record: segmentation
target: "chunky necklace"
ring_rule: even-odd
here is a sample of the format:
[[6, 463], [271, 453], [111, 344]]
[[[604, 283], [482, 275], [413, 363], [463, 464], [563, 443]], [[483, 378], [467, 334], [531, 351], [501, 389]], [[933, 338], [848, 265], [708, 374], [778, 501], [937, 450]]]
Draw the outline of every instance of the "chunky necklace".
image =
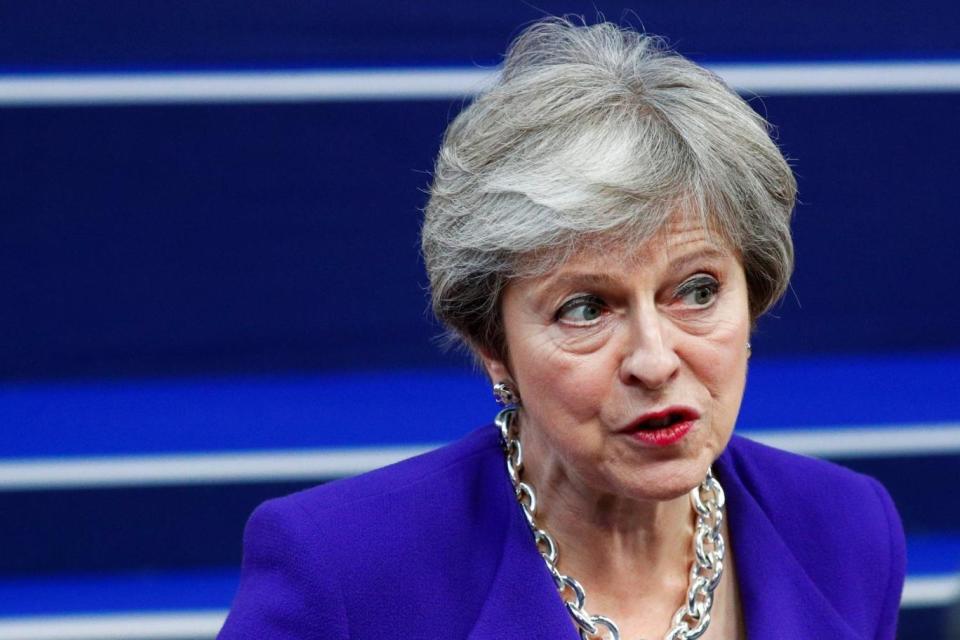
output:
[[[691, 503], [697, 518], [693, 544], [695, 558], [690, 571], [690, 581], [686, 602], [680, 606], [673, 618], [672, 625], [663, 640], [695, 640], [705, 633], [710, 622], [713, 594], [719, 584], [723, 569], [725, 546], [721, 531], [725, 498], [721, 486], [709, 470], [700, 485], [690, 492]], [[521, 480], [523, 465], [523, 453], [515, 425], [517, 410], [516, 406], [508, 406], [498, 413], [495, 422], [500, 431], [505, 454], [508, 473], [525, 518], [533, 534], [535, 542], [567, 610], [578, 629], [581, 640], [607, 639], [620, 640], [619, 627], [609, 618], [602, 615], [592, 615], [585, 609], [586, 594], [584, 588], [572, 577], [562, 574], [557, 567], [558, 548], [553, 537], [536, 523], [536, 495], [532, 486]]]

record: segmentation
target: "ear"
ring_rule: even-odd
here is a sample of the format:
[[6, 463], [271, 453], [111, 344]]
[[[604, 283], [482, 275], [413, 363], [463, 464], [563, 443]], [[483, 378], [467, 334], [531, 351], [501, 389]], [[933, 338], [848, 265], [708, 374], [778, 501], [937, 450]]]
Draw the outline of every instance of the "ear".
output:
[[513, 380], [513, 377], [506, 362], [485, 349], [476, 350], [491, 383], [495, 383], [506, 380]]

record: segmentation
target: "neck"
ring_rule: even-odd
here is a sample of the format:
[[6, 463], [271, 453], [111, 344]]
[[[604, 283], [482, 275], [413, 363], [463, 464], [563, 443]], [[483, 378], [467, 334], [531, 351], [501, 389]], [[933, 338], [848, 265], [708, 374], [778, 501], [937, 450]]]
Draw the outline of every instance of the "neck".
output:
[[686, 588], [692, 556], [691, 544], [695, 519], [687, 493], [666, 501], [633, 499], [597, 489], [581, 478], [575, 477], [560, 460], [545, 455], [537, 443], [524, 441], [525, 465], [523, 479], [534, 487], [538, 504], [537, 523], [554, 537], [560, 549], [559, 564], [561, 571], [573, 576], [588, 588], [593, 585], [614, 598], [628, 595], [635, 601], [646, 592], [662, 595], [666, 592], [683, 594]]
[[[544, 455], [552, 450], [538, 445], [536, 436], [522, 438], [524, 464], [522, 469], [513, 465], [516, 446], [508, 447], [507, 466], [511, 473], [520, 472], [537, 496], [536, 528], [546, 530], [557, 547], [556, 566], [547, 561], [551, 568], [576, 580], [590, 595], [590, 612], [601, 612], [614, 620], [624, 637], [672, 634], [691, 622], [682, 620], [675, 629], [672, 621], [684, 611], [676, 607], [686, 601], [688, 572], [692, 564], [693, 509], [686, 494], [663, 500], [640, 500], [601, 489], [603, 482], [589, 482], [574, 475], [558, 456]], [[737, 595], [730, 570], [717, 577], [713, 569], [699, 565], [698, 572], [706, 570], [728, 586], [717, 591], [715, 599], [725, 605], [714, 609], [719, 635], [713, 632], [710, 637], [742, 638]], [[509, 443], [512, 413], [498, 414], [497, 423]], [[707, 532], [710, 537], [721, 535], [716, 526], [721, 513], [713, 511], [704, 524], [712, 528]], [[708, 598], [718, 583], [698, 584], [696, 598]], [[722, 490], [717, 486], [710, 489], [712, 509], [722, 502]], [[708, 552], [710, 563], [720, 568], [724, 555], [715, 549]], [[711, 608], [708, 604], [702, 620], [708, 623]], [[695, 594], [692, 583], [688, 593]]]

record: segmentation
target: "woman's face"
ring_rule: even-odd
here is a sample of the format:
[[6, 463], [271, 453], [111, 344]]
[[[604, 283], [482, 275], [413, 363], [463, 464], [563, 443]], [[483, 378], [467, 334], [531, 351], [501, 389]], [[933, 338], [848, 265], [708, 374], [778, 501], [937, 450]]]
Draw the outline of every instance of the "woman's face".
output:
[[661, 500], [676, 498], [697, 485], [730, 438], [744, 390], [750, 323], [745, 275], [737, 255], [714, 241], [699, 225], [677, 221], [635, 251], [583, 251], [546, 276], [512, 281], [504, 292], [501, 305], [509, 360], [484, 359], [492, 380], [513, 379], [521, 398], [520, 430], [528, 464], [548, 465], [588, 492], [634, 499]]

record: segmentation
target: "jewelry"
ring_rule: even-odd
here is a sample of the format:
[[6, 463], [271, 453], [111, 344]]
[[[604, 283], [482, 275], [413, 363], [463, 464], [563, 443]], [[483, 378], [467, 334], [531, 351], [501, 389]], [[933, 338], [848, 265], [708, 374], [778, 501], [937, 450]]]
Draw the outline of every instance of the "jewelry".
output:
[[[695, 640], [705, 633], [710, 622], [713, 594], [720, 582], [725, 554], [725, 545], [721, 530], [723, 521], [725, 497], [721, 486], [709, 468], [702, 484], [690, 492], [691, 503], [697, 518], [693, 541], [694, 559], [690, 571], [690, 581], [686, 601], [676, 612], [664, 640]], [[535, 542], [567, 610], [577, 627], [581, 640], [603, 639], [620, 640], [620, 631], [615, 622], [606, 616], [589, 614], [585, 607], [586, 594], [584, 588], [572, 577], [561, 573], [557, 567], [558, 547], [552, 536], [537, 525], [535, 517], [537, 502], [533, 487], [520, 479], [523, 468], [523, 454], [516, 428], [517, 406], [507, 406], [496, 415], [495, 422], [500, 431], [509, 476], [527, 523], [533, 534]]]
[[493, 393], [496, 400], [499, 404], [506, 406], [519, 404], [519, 397], [512, 384], [508, 380], [504, 380], [497, 383], [493, 386]]

